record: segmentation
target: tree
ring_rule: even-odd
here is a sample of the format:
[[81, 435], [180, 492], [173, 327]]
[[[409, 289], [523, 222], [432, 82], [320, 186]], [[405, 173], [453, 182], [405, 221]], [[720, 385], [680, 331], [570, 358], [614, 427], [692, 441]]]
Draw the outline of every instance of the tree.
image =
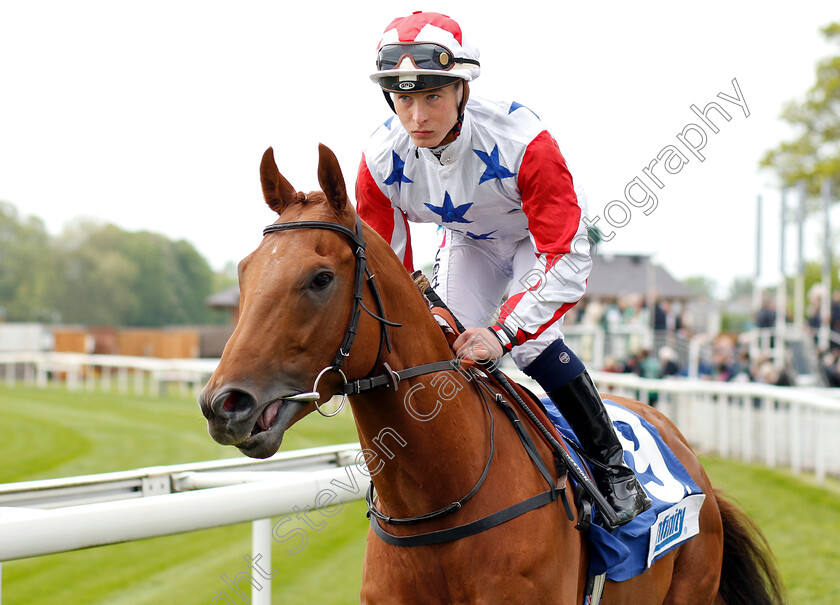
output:
[[31, 321], [77, 323], [94, 325], [154, 326], [211, 323], [224, 323], [225, 316], [207, 308], [204, 301], [216, 290], [216, 283], [228, 283], [235, 268], [228, 267], [223, 275], [215, 275], [205, 259], [186, 240], [173, 241], [162, 235], [145, 231], [129, 232], [113, 225], [81, 220], [69, 226], [59, 238], [53, 237], [47, 232], [43, 221], [35, 217], [21, 217], [13, 205], [0, 201], [0, 321]]
[[729, 300], [735, 300], [739, 298], [744, 298], [752, 296], [756, 285], [754, 278], [736, 277], [731, 283], [729, 287]]
[[236, 264], [231, 261], [228, 261], [223, 269], [214, 274], [213, 289], [214, 292], [218, 292], [226, 289], [234, 285], [238, 284], [238, 269]]
[[691, 276], [682, 280], [682, 284], [691, 291], [695, 297], [713, 299], [716, 285], [715, 281], [708, 277], [704, 276]]
[[84, 223], [76, 225], [65, 234], [62, 246], [64, 292], [59, 307], [64, 321], [92, 324], [114, 324], [134, 326], [154, 326], [212, 322], [216, 317], [203, 302], [213, 292], [214, 276], [208, 264], [187, 241], [174, 242], [162, 235], [146, 231], [127, 232], [115, 226]]
[[133, 314], [138, 301], [132, 288], [137, 278], [137, 267], [121, 250], [122, 231], [113, 226], [104, 226], [94, 223], [78, 223], [67, 229], [57, 245], [61, 251], [62, 279], [56, 286], [62, 293], [58, 307], [62, 322], [106, 325], [123, 324]]
[[0, 320], [13, 321], [43, 321], [52, 319], [52, 305], [55, 301], [53, 288], [58, 276], [58, 266], [50, 238], [42, 220], [35, 217], [20, 217], [16, 209], [10, 204], [0, 202]]
[[[790, 141], [780, 143], [778, 147], [767, 152], [761, 160], [761, 166], [770, 168], [776, 172], [783, 186], [793, 186], [801, 181], [806, 183], [809, 198], [819, 199], [822, 182], [826, 179], [832, 179], [837, 187], [840, 183], [840, 116], [840, 55], [821, 60], [816, 67], [816, 83], [809, 89], [803, 102], [790, 102], [784, 108], [781, 117], [798, 131], [796, 138]], [[840, 22], [828, 25], [820, 30], [828, 41], [840, 44]]]

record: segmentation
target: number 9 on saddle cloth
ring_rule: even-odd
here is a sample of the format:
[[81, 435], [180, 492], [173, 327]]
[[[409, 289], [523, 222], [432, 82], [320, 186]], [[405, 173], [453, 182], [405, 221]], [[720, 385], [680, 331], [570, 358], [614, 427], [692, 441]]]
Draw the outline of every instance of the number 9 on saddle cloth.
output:
[[[651, 564], [672, 549], [699, 533], [699, 515], [705, 496], [675, 455], [665, 443], [654, 426], [636, 414], [613, 402], [605, 400], [605, 405], [625, 452], [625, 461], [634, 472], [652, 501], [653, 506], [629, 522], [610, 533], [597, 524], [599, 515], [592, 515], [595, 520], [587, 532], [593, 548], [589, 573], [592, 577], [606, 572], [608, 580], [625, 581], [645, 571]], [[566, 420], [548, 397], [540, 399], [551, 421], [564, 437], [579, 447], [580, 443]], [[583, 461], [578, 458], [576, 462], [582, 466]]]

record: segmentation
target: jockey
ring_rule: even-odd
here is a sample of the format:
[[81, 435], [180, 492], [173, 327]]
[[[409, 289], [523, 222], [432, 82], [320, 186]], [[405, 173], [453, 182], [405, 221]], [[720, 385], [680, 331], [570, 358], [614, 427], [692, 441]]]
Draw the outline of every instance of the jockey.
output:
[[561, 328], [563, 316], [583, 295], [592, 264], [585, 222], [586, 202], [582, 191], [575, 189], [571, 175], [554, 139], [531, 110], [515, 102], [496, 102], [470, 97], [469, 83], [480, 75], [479, 51], [470, 45], [456, 22], [443, 14], [419, 11], [391, 22], [380, 41], [373, 81], [378, 84], [397, 119], [392, 116], [374, 132], [364, 152], [357, 177], [356, 192], [358, 214], [387, 240], [409, 271], [413, 271], [409, 222], [432, 222], [444, 227], [430, 284], [467, 328], [454, 344], [457, 356], [480, 360], [497, 359], [509, 352], [516, 365], [543, 388], [574, 429], [592, 460], [596, 482], [624, 524], [651, 505], [633, 472], [624, 464], [623, 451], [599, 395], [581, 360], [565, 344]]

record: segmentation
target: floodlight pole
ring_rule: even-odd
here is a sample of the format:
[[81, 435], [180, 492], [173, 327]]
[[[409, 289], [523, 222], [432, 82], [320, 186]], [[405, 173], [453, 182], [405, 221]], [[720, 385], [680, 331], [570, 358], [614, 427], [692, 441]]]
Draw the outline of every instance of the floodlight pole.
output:
[[798, 248], [797, 253], [797, 266], [795, 278], [794, 309], [794, 326], [797, 334], [804, 335], [804, 318], [805, 314], [804, 305], [805, 294], [804, 289], [805, 263], [804, 258], [804, 225], [806, 212], [807, 190], [804, 181], [799, 181], [797, 188], [799, 205], [796, 214], [798, 239], [797, 244]]
[[818, 342], [820, 351], [828, 351], [831, 326], [831, 279], [832, 257], [832, 242], [830, 226], [831, 180], [826, 178], [822, 181], [821, 190], [821, 195], [823, 203], [824, 241], [822, 284], [820, 315], [820, 322]]
[[755, 270], [755, 278], [753, 284], [752, 297], [753, 317], [756, 322], [756, 328], [754, 332], [755, 337], [751, 339], [749, 355], [751, 359], [757, 360], [761, 352], [762, 336], [761, 328], [757, 325], [757, 321], [762, 311], [764, 300], [763, 294], [760, 285], [762, 246], [762, 230], [763, 226], [762, 213], [762, 196], [757, 194], [756, 213], [756, 247]]
[[762, 197], [759, 193], [757, 197], [756, 214], [756, 247], [755, 270], [755, 278], [753, 286], [753, 306], [755, 317], [760, 312], [762, 305], [762, 295], [760, 286], [762, 245]]
[[786, 280], [787, 276], [786, 267], [786, 225], [787, 203], [787, 189], [782, 188], [781, 193], [780, 234], [780, 279], [776, 294], [776, 337], [774, 340], [774, 362], [777, 368], [783, 367], [784, 363], [784, 342], [786, 318]]

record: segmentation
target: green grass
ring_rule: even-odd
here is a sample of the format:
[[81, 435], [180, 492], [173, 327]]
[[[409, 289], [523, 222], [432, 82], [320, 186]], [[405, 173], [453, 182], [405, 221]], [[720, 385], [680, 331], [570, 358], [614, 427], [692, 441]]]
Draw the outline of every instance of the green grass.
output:
[[[212, 442], [194, 399], [175, 396], [160, 398], [97, 392], [69, 392], [57, 386], [46, 389], [0, 386], [0, 482], [70, 476], [239, 456], [236, 450]], [[223, 590], [234, 603], [245, 603], [223, 582], [222, 575], [232, 579], [249, 568], [243, 557], [251, 554], [250, 524], [240, 525], [3, 563], [3, 595], [4, 604], [71, 605], [210, 604]], [[793, 604], [840, 603], [840, 487], [835, 481], [824, 487], [787, 473], [711, 458], [702, 459], [714, 484], [723, 489], [761, 525], [776, 555]], [[357, 604], [367, 523], [362, 502], [347, 503], [336, 516], [321, 518], [325, 526], [318, 532], [293, 517], [281, 527], [283, 536], [295, 527], [307, 533], [306, 545], [295, 555], [288, 553], [299, 541], [273, 541], [272, 566], [278, 573], [271, 581], [274, 604]], [[304, 420], [287, 435], [284, 450], [357, 440], [349, 413], [330, 419], [313, 416]], [[250, 585], [243, 579], [238, 586], [250, 597]]]
[[823, 486], [816, 485], [812, 478], [794, 475], [788, 472], [706, 457], [701, 459], [713, 484], [724, 491], [731, 500], [741, 506], [760, 526], [774, 553], [790, 596], [790, 603], [806, 605], [836, 605], [840, 600], [840, 483], [830, 480]]

